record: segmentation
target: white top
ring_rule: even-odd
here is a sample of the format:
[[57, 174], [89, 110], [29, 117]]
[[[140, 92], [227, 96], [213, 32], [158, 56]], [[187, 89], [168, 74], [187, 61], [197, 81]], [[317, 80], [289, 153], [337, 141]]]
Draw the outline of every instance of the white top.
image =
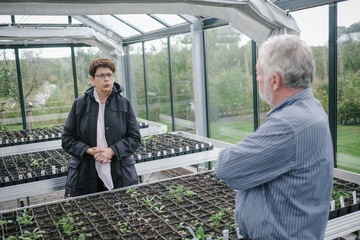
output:
[[[108, 147], [105, 136], [105, 129], [104, 118], [105, 104], [101, 104], [101, 102], [95, 87], [94, 91], [94, 95], [95, 99], [99, 104], [99, 108], [97, 124], [97, 147], [102, 147], [106, 148]], [[111, 163], [102, 163], [98, 161], [95, 161], [95, 163], [96, 169], [100, 179], [104, 182], [105, 187], [110, 190], [114, 188], [112, 179], [111, 174]]]

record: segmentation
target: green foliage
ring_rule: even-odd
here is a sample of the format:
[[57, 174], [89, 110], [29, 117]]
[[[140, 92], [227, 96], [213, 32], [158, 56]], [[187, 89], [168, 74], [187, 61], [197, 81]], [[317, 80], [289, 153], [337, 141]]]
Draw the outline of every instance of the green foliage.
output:
[[0, 226], [5, 226], [5, 233], [7, 233], [7, 228], [8, 224], [10, 224], [14, 222], [11, 220], [4, 220], [0, 219]]
[[15, 76], [16, 71], [14, 71], [14, 61], [7, 60], [6, 52], [3, 48], [2, 54], [2, 58], [0, 62], [0, 99], [6, 99], [10, 97], [11, 95], [11, 87], [16, 80], [16, 74]]
[[232, 209], [230, 208], [224, 208], [219, 212], [213, 213], [210, 217], [208, 221], [209, 221], [210, 226], [217, 227], [219, 227], [222, 221], [224, 216], [228, 213], [232, 211]]
[[147, 206], [154, 210], [154, 211], [159, 213], [163, 212], [165, 206], [161, 205], [153, 199], [155, 199], [155, 197], [151, 197], [147, 196], [141, 200], [142, 204], [145, 206]]
[[16, 219], [16, 222], [21, 225], [29, 225], [33, 224], [34, 217], [31, 215], [30, 214], [29, 210], [25, 209], [21, 214], [22, 215], [18, 215]]
[[173, 185], [169, 187], [169, 194], [176, 199], [176, 201], [180, 202], [182, 200], [184, 192], [184, 187], [183, 185], [179, 185], [175, 186]]
[[329, 63], [328, 58], [328, 47], [326, 46], [315, 46], [317, 47], [312, 47], [313, 56], [315, 61], [316, 69], [316, 79], [319, 81], [324, 81], [328, 79], [328, 67]]
[[354, 73], [350, 72], [343, 77], [345, 78], [340, 80], [338, 84], [338, 123], [344, 125], [360, 125], [360, 72]]
[[116, 224], [117, 228], [118, 227], [121, 234], [129, 233], [131, 232], [131, 228], [129, 224], [130, 223], [128, 223], [124, 221], [118, 221]]
[[40, 228], [36, 228], [32, 231], [25, 230], [22, 236], [19, 237], [19, 239], [26, 240], [34, 240], [38, 239], [43, 238], [43, 233], [44, 235], [45, 231], [38, 229]]
[[206, 240], [206, 236], [202, 226], [199, 227], [196, 232], [195, 232], [193, 228], [188, 226], [189, 227], [186, 227], [189, 231], [193, 237], [193, 239], [202, 240]]
[[135, 188], [128, 188], [126, 191], [126, 193], [130, 195], [132, 199], [133, 198], [136, 198], [138, 194], [138, 193]]
[[78, 232], [79, 231], [75, 228], [74, 219], [71, 215], [72, 214], [67, 214], [67, 215], [63, 217], [58, 221], [58, 225], [68, 237], [70, 237], [74, 234]]
[[354, 72], [355, 73], [360, 70], [360, 42], [358, 41], [351, 41], [347, 43], [339, 46], [340, 49], [339, 52], [342, 51], [342, 59], [343, 63], [344, 71]]

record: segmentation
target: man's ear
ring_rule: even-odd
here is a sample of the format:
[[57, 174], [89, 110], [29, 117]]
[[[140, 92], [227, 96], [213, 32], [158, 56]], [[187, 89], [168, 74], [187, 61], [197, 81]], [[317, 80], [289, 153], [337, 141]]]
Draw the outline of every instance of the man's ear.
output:
[[281, 86], [282, 82], [281, 76], [277, 73], [274, 73], [272, 78], [271, 80], [272, 90], [274, 91], [278, 90]]

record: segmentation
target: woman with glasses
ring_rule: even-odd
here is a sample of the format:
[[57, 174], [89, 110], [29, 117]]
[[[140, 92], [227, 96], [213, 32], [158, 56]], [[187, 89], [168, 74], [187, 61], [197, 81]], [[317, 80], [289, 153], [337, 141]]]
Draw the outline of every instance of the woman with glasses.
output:
[[62, 146], [64, 150], [72, 156], [69, 162], [68, 174], [66, 184], [65, 197], [71, 197], [114, 189], [133, 185], [138, 183], [138, 178], [135, 166], [135, 160], [132, 154], [137, 150], [141, 143], [141, 138], [137, 120], [129, 100], [121, 95], [123, 89], [118, 83], [114, 82], [115, 65], [110, 59], [96, 59], [90, 63], [89, 71], [90, 79], [93, 85], [81, 96], [75, 100], [65, 123], [62, 138]]

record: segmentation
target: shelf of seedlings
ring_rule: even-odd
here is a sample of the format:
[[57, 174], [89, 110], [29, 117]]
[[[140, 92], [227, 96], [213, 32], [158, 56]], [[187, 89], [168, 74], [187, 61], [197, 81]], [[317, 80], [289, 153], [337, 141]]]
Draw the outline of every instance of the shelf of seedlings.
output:
[[324, 240], [332, 240], [360, 230], [360, 174], [350, 172], [336, 168], [334, 171], [334, 178], [333, 185], [332, 200], [330, 204], [330, 209], [329, 220], [325, 234]]
[[[34, 237], [29, 239], [148, 239], [194, 239], [194, 237], [210, 236], [214, 239], [242, 239], [234, 219], [235, 191], [227, 187], [221, 180], [217, 178], [213, 171], [207, 171], [199, 173], [186, 175], [120, 189], [50, 202], [33, 206], [14, 209], [0, 212], [0, 229], [3, 239], [26, 239], [26, 237]], [[332, 240], [360, 229], [360, 211], [358, 211], [330, 220], [325, 233], [325, 239]], [[359, 189], [359, 176], [353, 175], [357, 179], [357, 183], [342, 179], [341, 185]], [[349, 176], [346, 172], [336, 171], [336, 176]]]
[[[64, 188], [68, 169], [67, 165], [70, 155], [60, 148], [39, 151], [35, 150], [30, 150], [24, 153], [8, 155], [0, 154], [0, 188], [1, 190], [0, 201], [12, 200], [60, 190]], [[212, 161], [215, 160], [220, 150], [229, 144], [183, 132], [174, 132], [172, 133], [163, 133], [150, 136], [142, 137], [142, 144], [134, 155], [137, 162], [135, 166], [139, 175], [185, 166]]]
[[[63, 125], [46, 128], [28, 129], [24, 130], [14, 131], [0, 131], [0, 149], [6, 154], [10, 154], [16, 152], [24, 152], [33, 150], [41, 150], [44, 146], [45, 150], [47, 149], [53, 149], [61, 147], [61, 137], [63, 129]], [[160, 133], [167, 133], [167, 127], [166, 125], [140, 119], [138, 119], [138, 123], [141, 135], [142, 136], [147, 136]]]

